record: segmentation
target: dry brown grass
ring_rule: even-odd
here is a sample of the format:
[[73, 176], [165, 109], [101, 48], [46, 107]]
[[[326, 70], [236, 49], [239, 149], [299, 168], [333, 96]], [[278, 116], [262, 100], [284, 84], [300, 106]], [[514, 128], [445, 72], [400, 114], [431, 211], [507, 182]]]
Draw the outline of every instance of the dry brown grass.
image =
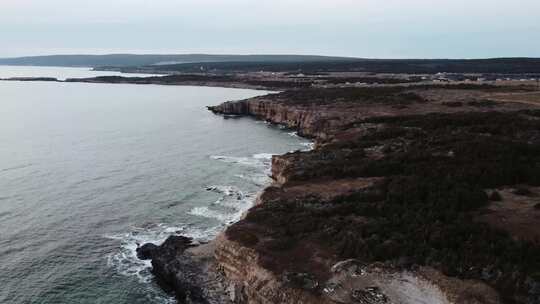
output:
[[521, 103], [539, 106], [540, 104], [540, 90], [535, 92], [531, 92], [509, 93], [503, 93], [491, 94], [487, 96], [490, 100], [502, 102], [510, 102]]
[[479, 220], [487, 223], [493, 227], [507, 232], [516, 239], [522, 239], [532, 241], [540, 239], [540, 210], [536, 209], [535, 205], [540, 203], [540, 187], [529, 187], [530, 195], [521, 195], [515, 194], [515, 188], [507, 188], [497, 189], [502, 198], [501, 201], [491, 202], [490, 206], [487, 208], [487, 212], [479, 217]]

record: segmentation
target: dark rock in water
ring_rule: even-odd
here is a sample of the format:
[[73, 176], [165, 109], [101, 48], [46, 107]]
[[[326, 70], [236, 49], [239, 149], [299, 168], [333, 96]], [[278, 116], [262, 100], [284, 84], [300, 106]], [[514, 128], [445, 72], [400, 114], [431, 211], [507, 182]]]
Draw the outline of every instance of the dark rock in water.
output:
[[298, 288], [314, 292], [319, 290], [319, 283], [314, 276], [308, 273], [296, 273], [286, 272], [284, 275], [283, 280], [285, 283], [296, 288]]
[[147, 260], [152, 259], [153, 256], [156, 251], [156, 250], [160, 247], [156, 245], [151, 243], [147, 243], [142, 246], [137, 248], [136, 250], [137, 254], [137, 257], [142, 260]]
[[194, 247], [193, 243], [193, 239], [188, 237], [180, 236], [173, 235], [166, 239], [166, 240], [163, 244], [159, 246], [159, 253], [162, 255], [174, 255], [183, 253], [187, 248]]
[[201, 269], [193, 261], [190, 257], [184, 254], [185, 250], [194, 246], [191, 238], [180, 236], [170, 236], [162, 245], [146, 244], [137, 249], [138, 258], [145, 259], [151, 258], [153, 267], [152, 272], [155, 276], [159, 285], [165, 290], [175, 293], [179, 303], [209, 303], [206, 299], [201, 286], [205, 285], [201, 281]]
[[388, 298], [382, 293], [378, 287], [369, 287], [362, 290], [354, 290], [351, 295], [352, 298], [355, 303], [366, 304], [382, 304], [389, 303]]

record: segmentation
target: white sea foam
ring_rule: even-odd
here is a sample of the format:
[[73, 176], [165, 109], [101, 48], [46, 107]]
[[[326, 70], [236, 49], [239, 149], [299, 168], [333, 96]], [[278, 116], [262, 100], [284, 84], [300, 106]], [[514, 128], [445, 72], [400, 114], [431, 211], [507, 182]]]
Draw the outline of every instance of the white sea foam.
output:
[[136, 251], [138, 246], [148, 243], [161, 244], [171, 235], [182, 235], [192, 237], [195, 242], [205, 242], [210, 240], [216, 236], [219, 231], [217, 227], [206, 230], [195, 229], [185, 226], [171, 226], [164, 224], [158, 224], [145, 227], [134, 227], [131, 232], [113, 235], [105, 235], [106, 238], [120, 241], [120, 250], [108, 256], [107, 263], [110, 267], [116, 270], [119, 274], [127, 276], [135, 277], [142, 283], [148, 283], [152, 281], [151, 268], [151, 262], [148, 260], [142, 260], [138, 259]]
[[238, 178], [249, 182], [257, 186], [261, 187], [265, 186], [270, 183], [271, 179], [270, 178], [266, 172], [264, 172], [260, 174], [249, 174], [251, 175], [239, 174], [238, 174], [234, 176]]
[[[220, 223], [205, 230], [186, 225], [174, 225], [159, 224], [142, 227], [134, 227], [129, 233], [105, 236], [108, 238], [120, 241], [120, 250], [107, 258], [108, 265], [122, 275], [134, 277], [144, 284], [152, 281], [151, 266], [151, 261], [138, 260], [136, 251], [137, 247], [146, 243], [162, 244], [170, 235], [182, 235], [192, 237], [195, 241], [204, 242], [211, 240], [228, 225], [240, 220], [242, 216], [254, 204], [255, 193], [246, 193], [237, 186], [227, 185], [211, 185], [203, 189], [219, 194], [218, 199], [206, 206], [198, 206], [188, 211], [190, 215], [214, 219]], [[270, 179], [268, 175], [271, 169], [271, 159], [274, 154], [268, 153], [260, 153], [243, 157], [216, 155], [209, 158], [219, 161], [235, 165], [247, 166], [253, 168], [242, 174], [235, 175], [236, 177], [250, 182], [260, 188], [269, 183]], [[154, 293], [151, 297], [161, 297], [159, 293]], [[169, 300], [165, 299], [159, 302], [165, 303]]]
[[231, 186], [214, 185], [212, 186], [206, 187], [207, 192], [208, 191], [212, 191], [214, 192], [223, 194], [227, 196], [233, 196], [233, 195], [241, 193], [241, 192], [237, 187]]
[[219, 220], [221, 222], [226, 223], [232, 220], [231, 214], [227, 214], [223, 212], [215, 210], [212, 210], [208, 207], [196, 207], [189, 211], [189, 214], [196, 216], [199, 216], [207, 218], [211, 218]]
[[314, 149], [315, 142], [314, 144], [314, 142], [303, 142], [305, 143], [301, 143], [301, 145], [306, 147], [306, 148], [302, 150], [304, 151], [310, 151]]
[[241, 157], [223, 156], [217, 155], [219, 156], [211, 156], [210, 158], [212, 159], [221, 161], [227, 163], [239, 164], [249, 166], [256, 166], [260, 165], [260, 162], [255, 159], [251, 157]]
[[288, 132], [287, 134], [290, 136], [297, 138], [299, 138], [298, 132], [296, 131], [292, 131], [294, 132]]
[[222, 194], [222, 196], [209, 206], [204, 206], [196, 207], [189, 211], [189, 214], [202, 217], [215, 219], [219, 221], [223, 224], [227, 225], [239, 220], [244, 212], [248, 210], [253, 204], [253, 194], [244, 194], [241, 190], [233, 186], [213, 185], [206, 188], [207, 190]]
[[224, 156], [220, 155], [214, 156], [210, 156], [211, 159], [218, 160], [226, 163], [239, 164], [243, 165], [262, 169], [262, 173], [269, 175], [271, 171], [271, 160], [273, 155], [276, 155], [272, 153], [260, 153], [252, 155], [251, 157], [246, 157]]
[[258, 153], [253, 155], [253, 158], [263, 160], [271, 160], [273, 155], [275, 155], [276, 154], [268, 153]]

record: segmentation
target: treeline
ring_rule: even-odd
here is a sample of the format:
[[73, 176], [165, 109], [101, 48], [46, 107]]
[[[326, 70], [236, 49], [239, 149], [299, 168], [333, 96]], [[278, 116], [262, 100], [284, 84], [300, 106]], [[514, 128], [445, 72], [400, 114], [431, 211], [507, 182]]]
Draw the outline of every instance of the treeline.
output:
[[498, 58], [496, 59], [475, 59], [471, 60], [459, 59], [375, 59], [371, 60], [365, 59], [346, 59], [288, 62], [283, 61], [267, 62], [256, 61], [248, 62], [243, 61], [223, 62], [199, 62], [157, 66], [154, 68], [163, 71], [177, 71], [190, 73], [203, 71], [212, 72], [256, 72], [260, 71], [273, 72], [321, 73], [336, 72], [361, 72], [411, 74], [433, 74], [441, 72], [454, 73], [489, 73], [512, 74], [537, 73], [540, 71], [540, 58]]

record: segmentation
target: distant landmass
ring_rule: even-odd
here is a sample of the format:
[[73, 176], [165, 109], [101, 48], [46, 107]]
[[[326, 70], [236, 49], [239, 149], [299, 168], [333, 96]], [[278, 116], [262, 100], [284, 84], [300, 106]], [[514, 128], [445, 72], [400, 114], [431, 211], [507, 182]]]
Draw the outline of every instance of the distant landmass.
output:
[[315, 73], [338, 72], [359, 72], [409, 74], [433, 74], [441, 72], [454, 73], [482, 73], [521, 74], [538, 73], [540, 69], [540, 58], [502, 58], [480, 59], [373, 59], [308, 55], [226, 55], [192, 54], [161, 55], [157, 54], [138, 55], [134, 54], [112, 54], [108, 55], [56, 55], [10, 58], [0, 58], [0, 65], [56, 66], [67, 67], [89, 67], [102, 70], [111, 70], [127, 72], [170, 73], [230, 73], [257, 72], [261, 71], [272, 72]]
[[540, 70], [540, 58], [504, 58], [482, 59], [371, 59], [349, 58], [335, 58], [331, 60], [320, 58], [322, 60], [288, 61], [276, 61], [258, 62], [246, 60], [240, 61], [183, 63], [146, 67], [149, 72], [157, 70], [161, 71], [190, 73], [203, 71], [218, 72], [253, 72], [257, 71], [278, 72], [295, 72], [310, 73], [333, 72], [359, 72], [413, 74], [433, 74], [441, 72], [454, 73], [511, 73], [515, 74], [536, 73]]
[[59, 55], [37, 56], [10, 58], [0, 58], [0, 65], [21, 65], [44, 66], [86, 67], [93, 67], [114, 66], [118, 67], [137, 66], [166, 65], [188, 63], [215, 62], [259, 62], [263, 63], [280, 62], [310, 62], [333, 61], [347, 61], [355, 58], [307, 55], [221, 55], [199, 54], [171, 54], [167, 55], [151, 54], [144, 55], [130, 54], [109, 54], [107, 55]]

